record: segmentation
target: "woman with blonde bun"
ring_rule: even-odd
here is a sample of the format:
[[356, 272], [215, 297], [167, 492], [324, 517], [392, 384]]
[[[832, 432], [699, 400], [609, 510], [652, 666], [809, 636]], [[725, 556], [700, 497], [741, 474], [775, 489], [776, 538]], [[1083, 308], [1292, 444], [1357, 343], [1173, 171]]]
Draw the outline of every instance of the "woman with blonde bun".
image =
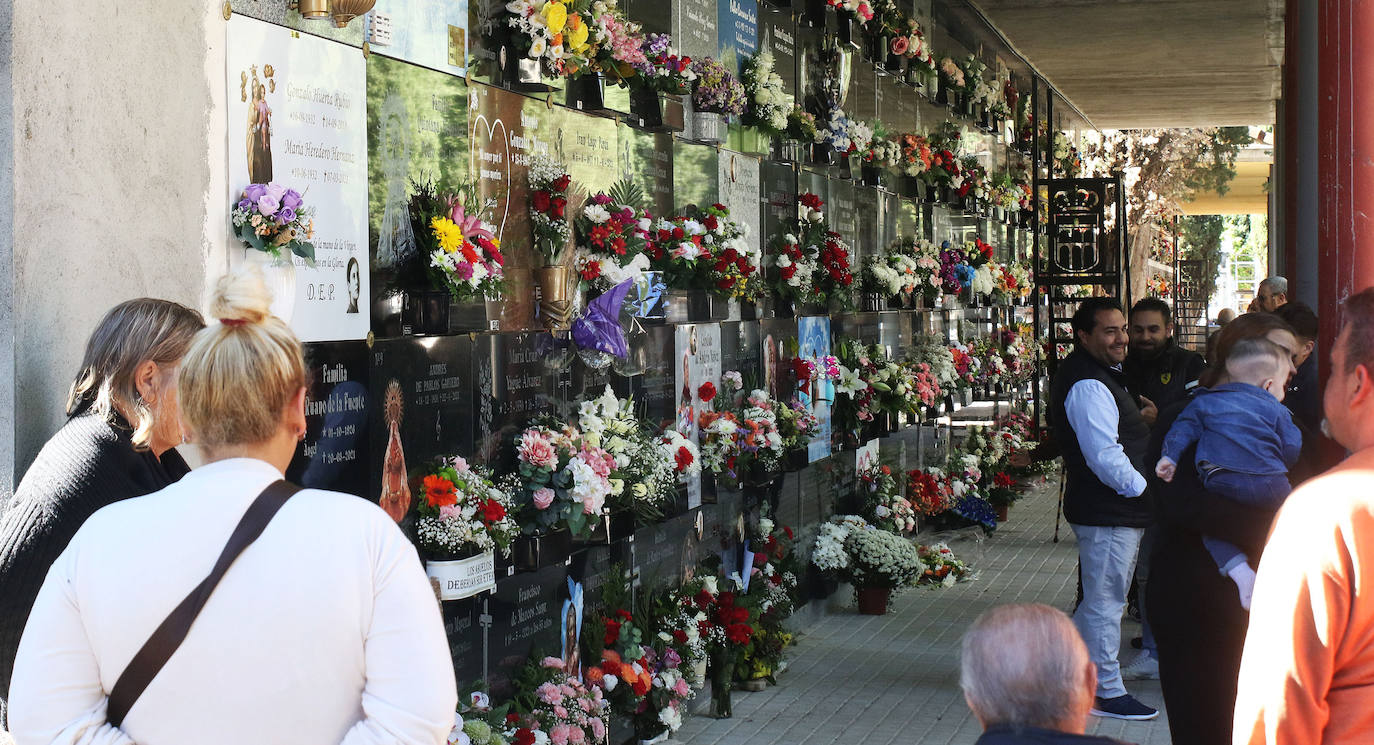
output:
[[207, 575], [250, 505], [281, 478], [305, 430], [305, 372], [300, 342], [282, 321], [269, 315], [270, 298], [258, 273], [240, 274], [220, 279], [209, 307], [214, 324], [197, 334], [182, 364], [178, 386], [185, 435], [200, 447], [208, 463], [162, 491], [102, 508], [79, 531], [47, 577], [21, 641], [11, 688], [10, 725], [17, 744], [206, 745], [337, 743], [356, 745], [391, 743], [442, 745], [450, 730], [458, 697], [439, 608], [415, 551], [394, 522], [376, 504], [340, 493], [306, 489], [289, 496], [258, 536], [228, 566], [181, 642], [115, 727], [106, 716], [110, 692], [150, 636]]

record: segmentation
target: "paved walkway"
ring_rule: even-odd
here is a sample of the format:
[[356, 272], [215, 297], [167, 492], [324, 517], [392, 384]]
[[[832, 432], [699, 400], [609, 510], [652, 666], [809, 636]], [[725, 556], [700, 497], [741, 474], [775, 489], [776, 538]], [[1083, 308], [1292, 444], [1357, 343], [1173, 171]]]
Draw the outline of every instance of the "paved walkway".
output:
[[[1076, 549], [1072, 532], [1062, 524], [1059, 543], [1053, 543], [1056, 491], [1047, 485], [1034, 491], [1012, 509], [1011, 520], [980, 545], [963, 539], [950, 545], [979, 568], [979, 578], [949, 589], [911, 591], [896, 599], [887, 616], [867, 617], [839, 607], [808, 609], [814, 615], [797, 619], [804, 632], [791, 652], [789, 669], [779, 678], [780, 685], [758, 693], [736, 692], [733, 697], [734, 718], [719, 721], [705, 716], [689, 717], [675, 740], [690, 745], [814, 745], [856, 741], [870, 745], [945, 744], [971, 745], [982, 731], [964, 703], [958, 684], [958, 644], [962, 633], [987, 607], [1014, 602], [1043, 602], [1068, 610], [1074, 601]], [[1168, 725], [1162, 716], [1153, 722], [1135, 722], [1090, 718], [1089, 732], [1140, 744], [1169, 743]], [[1148, 705], [1163, 706], [1158, 681], [1127, 683], [1130, 690]], [[1122, 637], [1136, 636], [1138, 626], [1128, 620]]]

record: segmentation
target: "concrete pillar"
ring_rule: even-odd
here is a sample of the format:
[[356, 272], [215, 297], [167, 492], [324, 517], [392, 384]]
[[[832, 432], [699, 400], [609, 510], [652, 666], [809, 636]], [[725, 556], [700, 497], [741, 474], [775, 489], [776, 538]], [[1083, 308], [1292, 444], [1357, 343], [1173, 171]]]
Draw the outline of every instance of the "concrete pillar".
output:
[[[1318, 0], [1317, 47], [1319, 69], [1317, 218], [1318, 222], [1318, 314], [1321, 320], [1320, 348], [1330, 350], [1338, 329], [1338, 304], [1353, 293], [1374, 284], [1374, 99], [1367, 94], [1374, 86], [1374, 51], [1368, 43], [1367, 30], [1374, 27], [1374, 0]], [[1329, 358], [1323, 355], [1323, 365], [1329, 364]]]

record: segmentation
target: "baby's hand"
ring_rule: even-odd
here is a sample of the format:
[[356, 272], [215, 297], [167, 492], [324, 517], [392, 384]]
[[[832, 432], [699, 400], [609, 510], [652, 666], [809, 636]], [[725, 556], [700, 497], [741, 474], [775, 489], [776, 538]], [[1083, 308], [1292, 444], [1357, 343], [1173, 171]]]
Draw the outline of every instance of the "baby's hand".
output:
[[1170, 483], [1175, 473], [1176, 464], [1171, 459], [1164, 457], [1158, 461], [1155, 470], [1156, 475], [1162, 480]]

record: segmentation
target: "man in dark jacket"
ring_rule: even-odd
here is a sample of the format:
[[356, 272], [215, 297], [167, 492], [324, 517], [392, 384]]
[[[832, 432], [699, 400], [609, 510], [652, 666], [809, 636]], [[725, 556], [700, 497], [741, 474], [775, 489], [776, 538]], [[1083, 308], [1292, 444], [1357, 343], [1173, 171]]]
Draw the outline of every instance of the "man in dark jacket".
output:
[[1175, 328], [1170, 307], [1164, 301], [1152, 297], [1140, 300], [1131, 309], [1129, 319], [1129, 352], [1122, 366], [1130, 391], [1149, 400], [1160, 410], [1184, 398], [1187, 390], [1194, 385], [1206, 364], [1198, 353], [1178, 347], [1174, 337]]
[[[1195, 352], [1178, 347], [1174, 335], [1175, 328], [1170, 306], [1162, 300], [1151, 297], [1140, 300], [1131, 308], [1129, 316], [1129, 351], [1123, 366], [1128, 389], [1163, 410], [1186, 397], [1205, 367], [1204, 359]], [[1125, 680], [1158, 679], [1158, 657], [1143, 601], [1149, 576], [1150, 560], [1155, 540], [1153, 528], [1147, 528], [1141, 542], [1135, 573], [1136, 596], [1142, 623], [1141, 654], [1121, 671]]]
[[1082, 302], [1072, 319], [1076, 348], [1060, 365], [1052, 379], [1050, 416], [1054, 437], [1063, 455], [1066, 477], [1063, 512], [1077, 539], [1084, 597], [1073, 617], [1097, 668], [1097, 696], [1092, 710], [1095, 715], [1126, 719], [1152, 719], [1159, 713], [1130, 696], [1123, 685], [1118, 658], [1122, 617], [1142, 535], [1152, 518], [1150, 506], [1142, 496], [1146, 493], [1147, 454], [1150, 430], [1138, 400], [1124, 388], [1121, 367], [1128, 348], [1127, 321], [1116, 300], [1109, 298], [1091, 298]]
[[963, 636], [961, 654], [961, 687], [969, 708], [985, 730], [975, 745], [1114, 745], [1116, 741], [1083, 734], [1096, 687], [1096, 668], [1072, 621], [1061, 611], [1043, 604], [1001, 605], [984, 612]]
[[1289, 381], [1283, 403], [1292, 411], [1294, 418], [1302, 432], [1302, 450], [1297, 463], [1289, 472], [1289, 480], [1294, 487], [1338, 464], [1345, 457], [1345, 451], [1322, 432], [1323, 409], [1322, 394], [1318, 373], [1318, 357], [1315, 353], [1315, 345], [1319, 329], [1318, 317], [1308, 305], [1300, 301], [1290, 301], [1279, 307], [1275, 313], [1292, 327], [1298, 344], [1293, 357], [1296, 372]]

